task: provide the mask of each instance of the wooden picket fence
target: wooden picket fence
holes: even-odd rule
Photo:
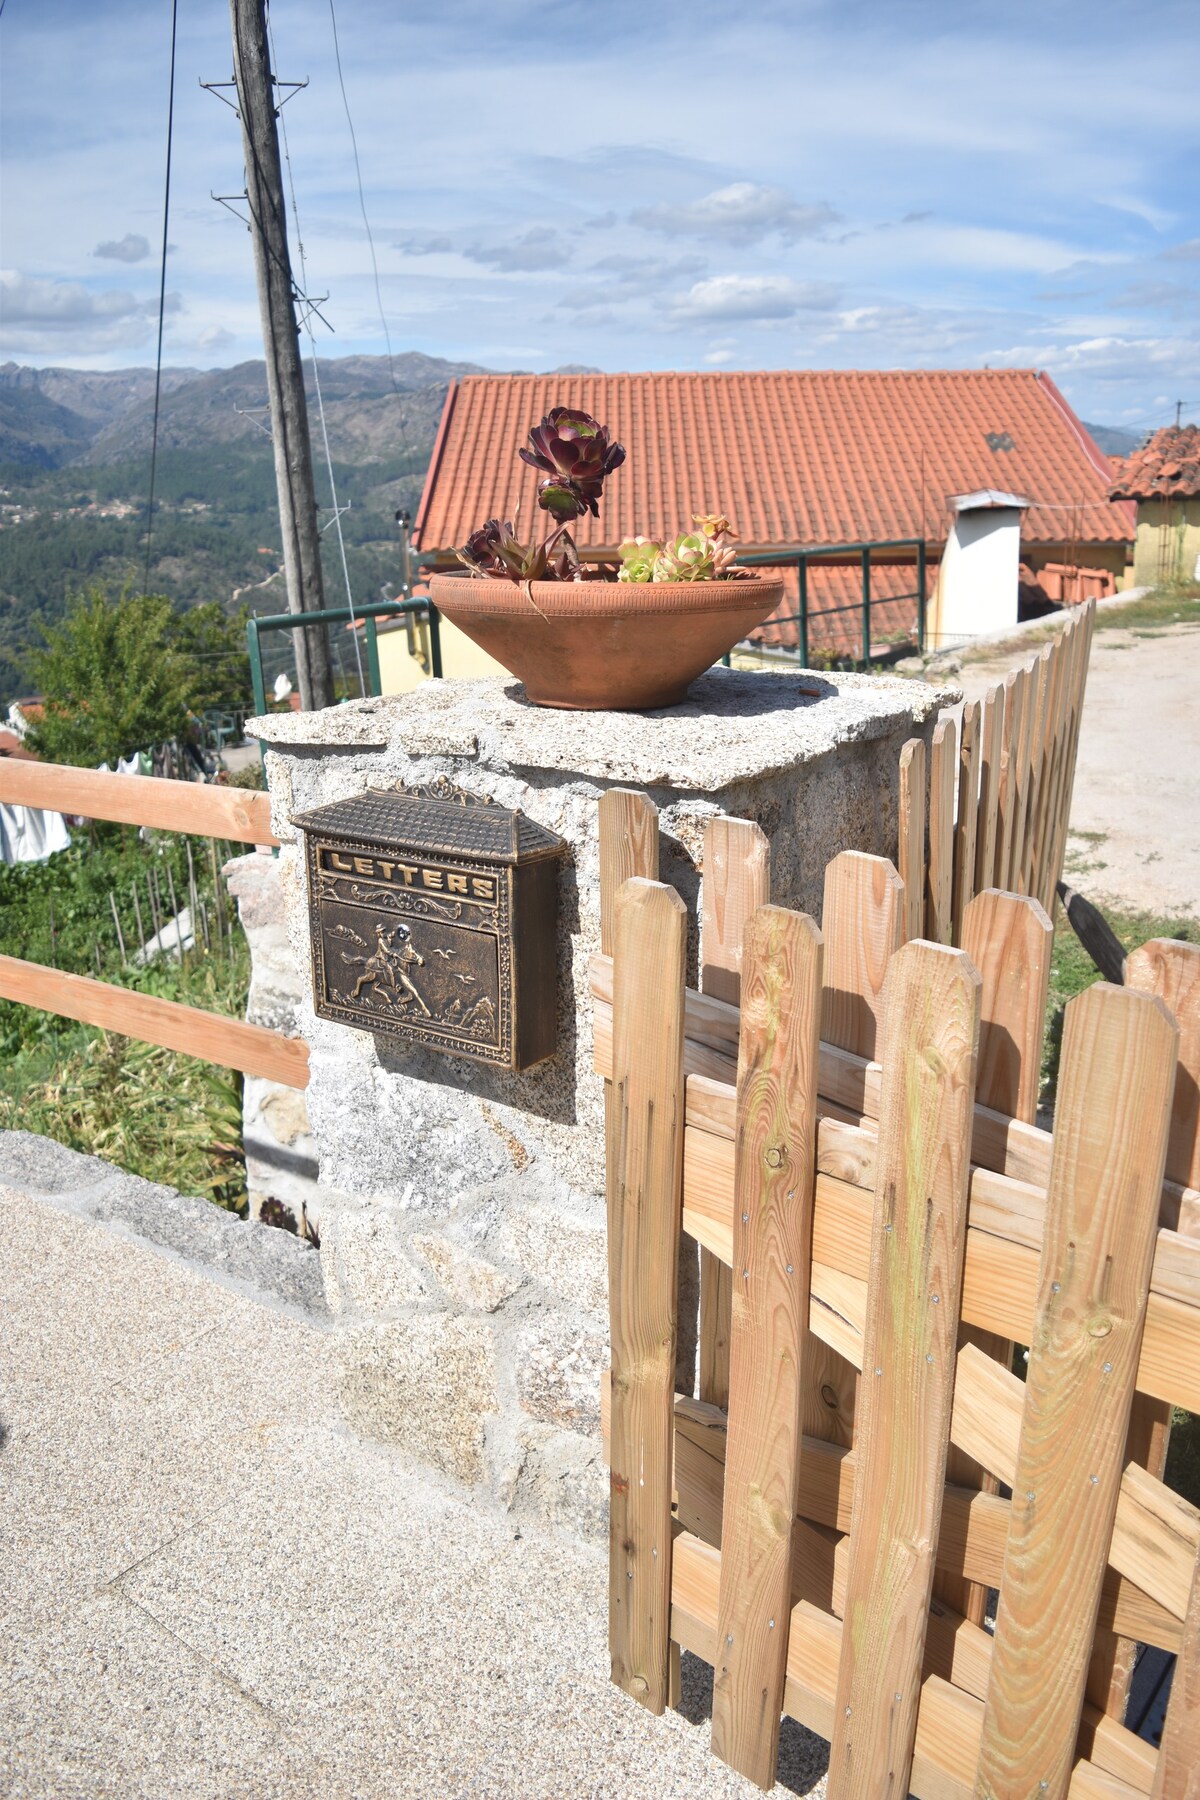
[[[1050,912],[1064,861],[1080,724],[1095,615],[1094,600],[1076,610],[1054,642],[988,692],[984,700],[965,703],[960,726],[952,712],[940,715],[928,755],[923,739],[911,739],[901,751],[897,866],[908,898],[907,936],[960,945],[965,913],[973,896],[990,888],[1033,896]]]
[[[613,790],[601,800],[602,950],[592,964],[596,1070],[606,1078],[612,1365],[602,1402],[611,1461],[610,1644],[614,1682],[655,1713],[677,1697],[681,1647],[713,1665],[712,1751],[766,1789],[774,1783],[782,1715],[830,1739],[829,1800],[1103,1799],[1195,1796],[1200,1759],[1200,1513],[1161,1481],[1170,1404],[1200,1411],[1200,947],[1161,939],[1130,956],[1125,988],[1098,983],[1067,1007],[1053,1135],[1034,1125],[1052,927],[1038,898],[983,890],[964,906],[961,949],[909,938],[904,884],[888,861],[848,851],[828,866],[822,924],[770,904],[768,846],[752,823],[714,819],[704,846],[700,990],[686,986],[687,915],[678,894],[658,881],[657,814],[645,795]],[[1132,1646],[1157,1645],[1178,1656],[1160,1751],[1122,1723]],[[703,1248],[699,1397],[676,1391],[679,1233]],[[1030,1345],[1026,1380],[1010,1372],[1011,1344]],[[989,1589],[1000,1591],[994,1629],[984,1620]]]

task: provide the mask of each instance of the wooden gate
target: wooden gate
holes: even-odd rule
[[[906,935],[960,946],[966,909],[975,894],[993,888],[1033,896],[1050,912],[1064,859],[1085,684],[1095,617],[1094,601],[1079,607],[1052,644],[989,691],[983,702],[966,702],[959,725],[951,712],[940,715],[929,754],[922,739],[911,739],[901,751],[897,863],[907,894]]]
[[[887,861],[847,852],[827,869],[823,925],[767,903],[766,845],[746,821],[713,821],[704,855],[702,991],[685,986],[686,910],[657,876],[657,818],[645,796],[611,792],[601,804],[605,951],[593,961],[596,1069],[607,1078],[612,1372],[604,1407],[611,1459],[610,1640],[614,1681],[654,1712],[673,1700],[681,1646],[714,1666],[713,1753],[766,1788],[773,1783],[783,1713],[831,1740],[830,1800],[1162,1796],[1195,1795],[1200,1756],[1200,1513],[1162,1483],[1144,1426],[1171,1403],[1200,1410],[1200,1151],[1200,948],[1162,940],[1135,954],[1125,989],[1098,983],[1067,1007],[1054,1135],[1033,1125],[1051,926],[1037,899],[987,890],[963,907],[963,949],[905,938],[905,888]],[[679,1230],[700,1244],[731,1298],[726,1339],[701,1346],[701,1398],[675,1392]],[[1121,1650],[1134,1641],[1179,1653],[1161,1752],[1124,1727]],[[1009,1370],[1009,1342],[1030,1345],[1025,1381]],[[994,1628],[984,1603],[1000,1590]]]

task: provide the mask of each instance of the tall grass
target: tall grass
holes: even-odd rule
[[[0,1128],[32,1130],[146,1178],[210,1198],[230,1210],[245,1211],[246,1193],[241,1131],[241,1077],[235,1072],[5,1000],[0,1003]],[[208,840],[193,840],[193,871],[210,920],[209,948],[200,940],[181,962],[170,954],[140,968],[132,961],[139,939],[132,890],[137,884],[144,935],[153,933],[147,877],[169,913],[170,883],[182,908],[189,900],[187,844],[172,834],[140,834],[131,827],[94,827],[74,835],[71,847],[41,864],[0,867],[0,951],[235,1017],[243,1017],[249,982],[249,952],[228,897],[222,896],[228,930],[220,934]],[[122,958],[112,912],[115,900],[129,962]]]

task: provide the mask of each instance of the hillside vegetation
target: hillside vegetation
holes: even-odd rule
[[[153,371],[32,370],[0,366],[0,703],[29,690],[28,652],[42,639],[39,627],[61,618],[70,595],[97,581],[114,589],[143,582],[153,416]],[[263,363],[212,371],[164,370],[149,586],[185,605],[212,600],[261,612],[284,608],[275,482]],[[375,599],[381,585],[399,577],[394,512],[418,500],[449,381],[475,367],[412,354],[394,358],[349,357],[320,363],[320,377],[342,519],[353,598]],[[334,535],[328,531],[324,541],[327,596],[332,605],[345,602],[345,586]],[[331,500],[323,456],[316,456],[318,502]],[[315,443],[320,439],[308,371]]]

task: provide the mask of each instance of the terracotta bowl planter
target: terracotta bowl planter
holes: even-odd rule
[[[524,684],[529,701],[563,709],[640,710],[669,706],[683,699],[690,684],[774,611],[782,599],[782,580],[758,577],[733,581],[650,584],[629,584],[607,581],[513,583],[502,579],[433,575],[428,584],[438,610]]]

